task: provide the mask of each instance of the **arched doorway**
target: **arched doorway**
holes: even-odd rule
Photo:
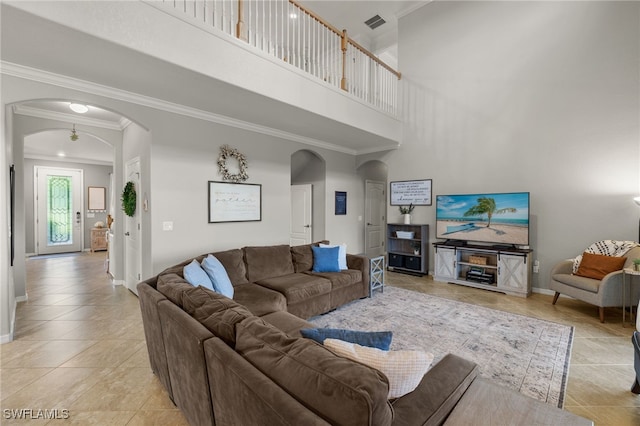
[[[290,240],[292,245],[304,244],[323,239],[325,235],[326,183],[326,167],[325,160],[313,151],[307,150],[301,150],[291,154],[291,233]]]
[[[58,166],[62,164],[69,168],[79,168],[78,164],[86,164],[91,168],[101,165],[109,165],[112,176],[101,170],[103,181],[96,185],[107,188],[107,211],[90,212],[87,205],[88,182],[85,175],[85,184],[82,191],[84,197],[81,213],[82,225],[85,230],[83,249],[90,250],[90,229],[97,222],[108,222],[102,217],[110,213],[117,224],[122,223],[123,217],[118,201],[123,183],[123,148],[126,132],[133,128],[147,130],[119,113],[93,105],[87,106],[87,113],[76,113],[69,108],[72,103],[84,104],[77,100],[39,99],[22,101],[11,105],[7,115],[13,147],[13,160],[16,172],[15,199],[16,213],[12,234],[15,238],[15,259],[13,272],[15,297],[18,302],[26,300],[26,279],[25,256],[35,253],[33,223],[33,203],[27,201],[33,197],[33,163]],[[113,284],[124,284],[124,238],[121,232],[113,235],[109,243],[110,254],[109,270],[113,277]],[[60,156],[61,146],[55,142],[57,136],[66,144],[64,157]],[[78,138],[71,139],[74,127]],[[45,143],[37,144],[42,137]]]
[[[91,230],[96,225],[106,226],[108,210],[107,201],[112,193],[110,176],[113,172],[114,147],[109,141],[93,134],[85,128],[78,130],[67,129],[44,130],[24,136],[23,155],[25,218],[25,253],[39,255],[43,254],[77,252],[92,249]],[[96,199],[99,191],[102,199]]]

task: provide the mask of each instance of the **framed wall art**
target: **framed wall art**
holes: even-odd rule
[[[335,191],[335,215],[346,215],[347,213],[347,192],[341,191]]]
[[[88,211],[106,211],[106,187],[96,187],[88,186]]]
[[[261,184],[237,183],[210,181],[208,183],[208,223],[261,221]]]
[[[390,182],[390,200],[392,206],[409,205],[428,206],[432,205],[432,179],[425,179],[421,180],[400,181]]]

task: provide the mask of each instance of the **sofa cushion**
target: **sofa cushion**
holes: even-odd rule
[[[223,265],[228,275],[230,280],[234,286],[244,284],[249,282],[246,275],[247,275],[244,259],[244,253],[242,249],[234,249],[230,250],[222,251],[212,253]]]
[[[435,356],[430,353],[419,351],[386,351],[340,340],[328,338],[324,342],[324,346],[328,348],[337,354],[369,366],[378,370],[385,374],[389,381],[389,398],[398,398],[413,391],[421,381],[433,362]]]
[[[212,282],[208,274],[202,267],[198,261],[194,259],[194,260],[183,268],[183,275],[185,280],[193,286],[197,286],[201,285],[212,290],[215,290]]]
[[[287,310],[287,301],[284,295],[278,292],[253,283],[246,283],[234,287],[234,300],[245,307],[257,316],[262,316],[274,312]]]
[[[262,280],[255,282],[258,284],[281,293],[286,297],[288,305],[290,304],[304,301],[320,295],[330,293],[332,286],[330,281],[322,277],[301,273],[293,273],[286,275]]]
[[[233,298],[234,292],[234,288],[224,267],[220,261],[214,255],[208,255],[201,263],[202,267],[209,277],[213,285],[213,290],[226,296],[226,297]]]
[[[220,294],[202,287],[198,287],[186,292],[183,296],[184,304],[184,310],[204,326],[215,335],[223,340],[228,344],[233,347],[235,343],[235,336],[236,332],[235,327],[237,323],[253,315],[249,310],[233,301]]]
[[[244,248],[247,271],[247,277],[249,281],[254,282],[270,278],[294,273],[294,269],[289,245],[277,245],[275,246],[253,247],[246,247]]]
[[[376,348],[381,350],[388,351],[392,340],[392,331],[372,331],[374,332],[328,328],[308,328],[300,331],[300,333],[303,337],[311,339],[321,344],[328,338],[336,339],[364,346]]]
[[[302,329],[309,329],[315,327],[315,325],[303,319],[284,311],[279,311],[268,314],[261,317],[265,322],[274,326],[279,330],[292,337],[302,337],[301,333]]]
[[[160,275],[158,278],[157,285],[157,290],[173,303],[181,308],[183,307],[183,293],[187,290],[194,289],[194,286],[190,284],[182,277],[174,273]]]
[[[325,278],[332,282],[332,289],[340,288],[345,287],[362,282],[362,271],[353,269],[349,269],[338,272],[333,272],[319,273],[313,272],[308,274]]]
[[[296,273],[301,272],[310,271],[313,266],[313,254],[310,243],[306,245],[294,246],[293,245],[290,249],[294,265],[294,269]]]
[[[622,269],[626,260],[626,257],[620,257],[595,254],[584,252],[580,264],[576,273],[574,274],[581,276],[601,280],[608,274]]]
[[[183,310],[192,316],[198,308],[209,302],[215,303],[216,309],[220,311],[233,307],[240,306],[237,302],[221,294],[206,288],[200,286],[198,287],[193,287],[184,291],[182,298],[183,302]]]
[[[553,280],[566,285],[577,288],[594,293],[598,292],[601,281],[595,279],[583,277],[577,275],[569,274],[553,274]]]
[[[380,372],[366,366],[335,355],[317,343],[307,339],[292,338],[256,317],[242,321],[236,327],[236,351],[291,395],[331,424],[350,425],[391,425],[393,414],[390,405],[387,400],[388,384],[386,377]]]
[[[303,272],[310,271],[313,266],[313,257],[312,246],[318,246],[321,244],[327,244],[330,242],[326,240],[321,241],[310,244],[296,246],[292,246],[290,249],[294,266],[295,272]]]

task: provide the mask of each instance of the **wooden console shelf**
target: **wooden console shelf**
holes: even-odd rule
[[[453,283],[525,297],[531,294],[531,283],[532,267],[531,256],[532,250],[528,249],[506,248],[496,248],[491,246],[471,245],[458,246],[449,244],[444,243],[434,243],[435,251],[435,257],[434,280]]]
[[[428,233],[429,226],[421,224],[387,224],[387,251],[388,259],[387,263],[389,271],[399,272],[417,275],[424,275],[428,273],[429,264],[428,243],[429,238]]]

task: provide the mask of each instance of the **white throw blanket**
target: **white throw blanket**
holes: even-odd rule
[[[590,245],[584,252],[595,254],[619,257],[624,255],[631,249],[637,246],[638,242],[629,241],[603,240]],[[577,273],[582,257],[582,253],[573,260],[573,273]]]

